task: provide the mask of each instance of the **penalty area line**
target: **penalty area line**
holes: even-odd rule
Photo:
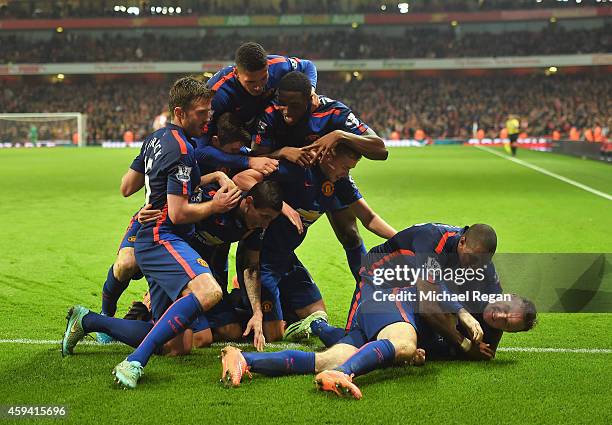
[[[612,354],[612,349],[598,348],[564,348],[542,347],[499,347],[496,351],[505,352],[524,352],[547,353],[575,353],[598,354]],[[62,342],[58,340],[26,339],[0,339],[0,344],[27,345],[58,345]],[[296,343],[268,343],[268,347],[283,349],[296,349],[304,346]],[[212,347],[222,347],[228,345],[244,348],[253,347],[250,343],[219,343],[212,343]],[[102,345],[93,340],[80,341],[79,345]],[[117,345],[121,343],[113,343],[109,344],[104,344],[105,346],[112,345]]]
[[[502,154],[490,148],[482,146],[473,146],[476,148],[487,152],[520,165],[554,178],[603,198],[612,201],[612,195],[595,189],[591,187],[578,182],[542,168],[534,165],[522,160]]]

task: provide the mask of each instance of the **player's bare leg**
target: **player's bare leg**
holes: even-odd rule
[[[177,356],[186,355],[190,354],[192,347],[193,333],[190,329],[186,329],[183,333],[178,335],[163,345],[163,354],[172,357]]]
[[[365,374],[378,368],[388,367],[394,364],[423,364],[425,359],[424,350],[416,351],[417,337],[415,329],[409,322],[397,322],[387,326],[380,331],[376,340],[365,345],[342,364],[332,370],[324,370],[315,377],[315,382],[319,390],[333,392],[339,395],[350,395],[359,400],[362,396],[361,391],[352,381],[353,377]]]
[[[425,352],[421,349],[417,350],[417,335],[415,329],[411,324],[404,322],[399,322],[389,325],[379,332],[377,339],[382,340],[386,339],[390,341],[395,350],[395,364],[400,365],[404,365],[408,364],[418,366],[425,364]]]
[[[350,344],[341,344],[343,343],[335,345],[324,352],[316,353],[315,358],[315,372],[317,373],[326,370],[334,369],[336,368],[350,358],[358,349]]]
[[[134,252],[134,248],[130,247],[126,247],[119,250],[115,263],[113,265],[113,273],[116,279],[122,282],[129,281],[139,270],[135,257]]]
[[[263,330],[265,338],[267,342],[272,342],[281,340],[283,338],[285,327],[285,322],[281,320],[274,321],[263,321]]]

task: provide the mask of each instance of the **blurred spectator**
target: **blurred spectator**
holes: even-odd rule
[[[367,79],[346,83],[321,73],[317,92],[342,101],[352,108],[360,117],[384,138],[415,138],[424,135],[436,138],[467,138],[478,132],[485,137],[498,137],[509,113],[521,117],[521,130],[531,136],[551,136],[557,130],[561,139],[579,137],[595,140],[595,135],[607,135],[612,124],[612,75],[544,76],[514,76],[502,75],[473,78],[465,77]],[[6,85],[0,92],[0,112],[82,112],[87,114],[88,138],[97,144],[103,140],[123,140],[126,132],[132,132],[135,140],[140,140],[152,130],[154,121],[167,107],[165,103],[170,82],[156,82],[133,80],[95,81],[91,78],[73,83],[52,84],[34,83],[25,78],[21,83]],[[39,140],[44,140],[44,128],[39,129]]]
[[[328,13],[333,14],[374,13],[396,14],[401,12],[397,2],[387,2],[379,0],[352,0],[348,1],[326,0],[269,0],[256,2],[249,0],[184,0],[172,2],[174,7],[181,6],[181,15],[197,14],[202,15],[242,15],[265,14],[313,14]],[[76,2],[66,2],[26,0],[10,0],[4,4],[0,4],[0,19],[13,18],[23,19],[34,18],[44,18],[134,16],[127,14],[127,7],[123,10],[116,10],[112,2],[90,2],[86,5],[77,6]],[[532,0],[409,0],[408,13],[472,12],[494,10],[538,9],[549,8],[573,8],[577,6],[572,2],[553,0],[543,0],[539,2]],[[175,16],[173,12],[166,11],[167,15],[151,11],[146,2],[141,2],[139,16]],[[584,0],[580,6],[603,6],[596,0]]]
[[[530,76],[520,77],[496,76],[472,78],[462,77],[375,79],[354,80],[347,84],[331,84],[322,78],[317,91],[342,101],[353,108],[363,120],[375,129],[381,136],[388,137],[395,131],[399,132],[402,138],[413,138],[420,128],[430,137],[471,137],[476,126],[488,137],[498,137],[508,114],[519,115],[523,120],[521,127],[531,136],[549,136],[557,129],[565,139],[574,125],[578,129],[595,128],[598,123],[612,124],[612,76],[608,74],[604,76]]]
[[[257,41],[272,53],[315,59],[434,58],[476,57],[595,53],[612,52],[612,26],[596,29],[566,30],[552,26],[540,31],[525,31],[494,33],[464,33],[458,39],[452,30],[422,29],[408,29],[403,36],[388,36],[381,32],[375,34],[358,30],[340,30],[321,33],[307,32],[297,35],[286,34],[257,37]],[[82,33],[70,33],[55,34],[51,40],[35,40],[21,36],[0,36],[0,63],[118,62],[232,60],[236,48],[250,38],[236,33],[225,36],[210,35],[186,38],[162,36],[151,33],[137,38],[128,38],[121,35],[106,34],[97,39]],[[173,49],[161,48],[172,44]]]

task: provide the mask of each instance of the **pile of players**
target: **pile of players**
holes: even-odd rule
[[[419,224],[398,232],[369,206],[348,173],[362,160],[386,160],[388,155],[384,142],[344,104],[316,93],[317,70],[309,60],[266,54],[261,45],[249,41],[236,50],[235,66],[225,67],[205,83],[189,76],[176,81],[169,92],[170,123],[149,135],[121,182],[122,195],[130,196],[145,186],[145,204],[132,218],[103,287],[101,315],[81,306],[71,307],[61,349],[66,357],[86,334],[95,332],[99,342],[120,341],[136,349],[112,370],[117,384],[135,389],[152,354],[181,355],[216,341],[239,341],[249,337],[257,351],[244,352],[230,345],[222,350],[222,382],[238,387],[244,374],[254,372],[265,375],[314,374],[318,389],[362,398],[353,378],[376,369],[401,364],[422,365],[426,358],[492,359],[503,332],[527,331],[534,325],[536,313],[533,303],[515,294],[493,303],[468,300],[460,304],[454,297],[475,287],[425,275],[407,284],[405,280],[387,277],[380,283],[381,270],[409,267],[413,269],[483,269],[484,275],[476,284],[479,291],[490,294],[503,293],[491,260],[498,244],[494,230],[484,223],[460,228],[441,224]],[[325,213],[344,250],[356,285],[345,328],[329,325],[322,294],[295,252],[305,239],[309,226]],[[145,276],[149,287],[145,303],[135,303],[125,319],[115,318],[118,299],[132,281]],[[315,334],[330,349],[318,353],[295,350],[262,352],[267,341],[304,339]],[[387,241],[367,252],[357,228],[357,218],[365,228]],[[236,277],[228,293],[228,259],[230,244],[237,242]]]

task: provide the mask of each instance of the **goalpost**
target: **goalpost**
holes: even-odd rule
[[[60,113],[0,113],[0,144],[21,145],[45,146],[66,145],[86,146],[87,142],[86,123],[86,115],[78,112],[64,112]]]

